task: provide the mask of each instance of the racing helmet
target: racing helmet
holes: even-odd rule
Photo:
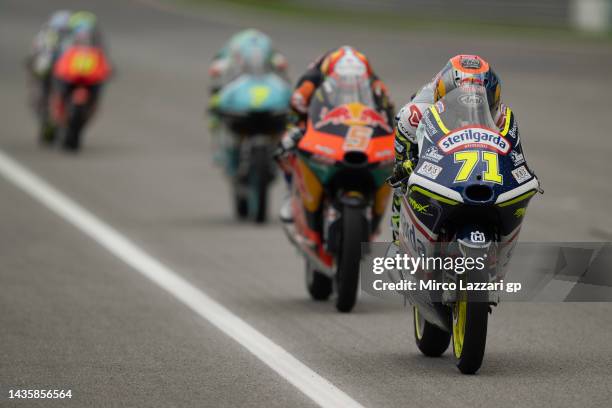
[[[94,27],[97,22],[97,17],[92,13],[88,11],[77,11],[70,16],[69,23],[70,28],[74,30],[75,29],[85,26],[86,27]]]
[[[49,20],[49,28],[58,31],[65,29],[69,26],[69,21],[71,16],[71,12],[67,10],[59,10],[54,12],[51,16]]]
[[[261,74],[270,70],[272,57],[274,52],[272,46],[272,41],[267,35],[256,29],[247,29],[236,34],[230,41],[229,47],[231,55],[240,71],[256,74]]]
[[[321,66],[321,70],[326,76],[343,77],[355,77],[368,78],[371,76],[372,72],[369,62],[365,55],[359,52],[351,46],[343,46],[338,49],[330,53],[324,60]]]
[[[501,91],[501,83],[498,77],[486,61],[479,56],[475,55],[466,55],[462,54],[451,58],[435,79],[434,102],[438,101],[452,90],[464,84],[473,84],[483,86],[486,90],[489,107],[492,113],[498,109],[500,103]]]

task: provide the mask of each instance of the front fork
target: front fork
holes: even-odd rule
[[[469,282],[474,283],[486,283],[494,281],[497,277],[497,252],[496,235],[491,229],[479,224],[467,224],[458,228],[454,240],[448,244],[448,252],[456,254],[455,256],[464,258],[464,262],[470,259],[474,260],[473,264],[478,265],[482,262],[483,268],[475,268],[459,273],[456,271],[449,271],[444,274],[444,280],[454,282],[460,289],[460,281],[465,283]],[[467,294],[467,300],[497,304],[499,299],[499,294],[494,292],[470,291]],[[459,289],[455,291],[445,291],[442,295],[442,302],[448,304],[454,304],[463,295]]]
[[[254,176],[253,172],[259,171],[259,167],[257,163],[253,163],[253,158],[257,156],[256,150],[261,149],[266,149],[267,165],[264,174],[257,174],[258,177],[264,177],[268,182],[272,182],[275,177],[275,165],[272,159],[272,152],[274,147],[272,137],[267,135],[241,136],[240,138],[236,137],[235,144],[227,149],[228,160],[226,169],[227,173],[234,181],[235,187],[239,195],[246,196],[250,178]]]

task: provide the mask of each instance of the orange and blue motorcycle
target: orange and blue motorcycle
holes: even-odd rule
[[[315,93],[310,105],[305,134],[299,141],[296,153],[288,159],[292,180],[291,202],[294,222],[285,224],[285,230],[290,240],[299,250],[306,260],[306,284],[311,297],[316,300],[327,300],[335,290],[337,294],[336,307],[340,312],[350,312],[356,303],[361,255],[361,242],[368,242],[376,235],[388,201],[390,190],[385,181],[391,172],[393,163],[393,134],[390,109],[384,109],[373,94],[368,79],[341,81],[329,76]]]

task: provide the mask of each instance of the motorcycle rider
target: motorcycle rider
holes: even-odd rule
[[[370,81],[371,88],[376,100],[376,104],[385,111],[389,120],[393,115],[393,106],[389,98],[386,86],[373,71],[366,56],[350,46],[344,46],[327,52],[311,63],[305,73],[300,78],[292,95],[290,105],[292,111],[290,123],[286,132],[280,140],[278,149],[275,155],[284,173],[289,192],[291,188],[291,174],[286,165],[287,158],[294,150],[305,131],[309,107],[312,97],[328,76],[334,76],[338,77],[358,75]],[[288,193],[280,209],[280,219],[284,222],[293,222],[290,201],[290,197]]]
[[[98,23],[98,20],[95,14],[88,11],[81,10],[71,14],[69,21],[69,26],[72,34],[80,31],[87,32],[89,45],[95,46],[105,51],[106,52],[105,44],[102,37],[102,33]]]
[[[256,29],[247,29],[234,34],[231,38],[215,56],[209,68],[209,74],[211,81],[210,91],[213,98],[221,88],[241,74],[252,69],[258,70],[262,68],[268,72],[275,72],[282,77],[287,79],[287,60],[284,55],[273,48],[271,39],[267,35]]]
[[[26,64],[31,77],[32,82],[36,85],[32,98],[32,104],[44,123],[48,123],[48,103],[52,79],[52,68],[60,53],[61,45],[70,31],[70,26],[69,22],[72,13],[67,10],[60,10],[53,13],[37,34],[34,40],[31,54],[28,56]],[[46,126],[43,126],[43,132],[46,132]],[[43,137],[42,140],[48,140]]]
[[[401,198],[404,192],[408,178],[418,163],[419,155],[419,141],[417,135],[422,135],[418,130],[424,113],[430,106],[438,101],[452,90],[463,84],[474,84],[484,86],[487,92],[487,97],[492,118],[501,131],[506,123],[510,123],[515,130],[515,134],[518,139],[518,130],[513,112],[506,105],[501,103],[501,82],[487,61],[477,55],[462,55],[453,56],[438,74],[415,95],[408,104],[401,108],[396,117],[395,146],[395,165],[393,174],[388,181],[394,189],[391,220],[393,243],[398,243]]]
[[[233,35],[215,56],[209,68],[210,86],[210,97],[208,105],[209,121],[209,128],[211,132],[214,154],[214,159],[217,164],[223,164],[222,155],[218,146],[221,144],[221,136],[218,131],[219,129],[220,119],[215,109],[219,101],[219,92],[226,85],[244,73],[253,73],[260,74],[273,72],[288,82],[287,63],[285,56],[273,48],[271,38],[257,29],[246,29]]]
[[[27,67],[38,89],[32,103],[42,119],[43,126],[42,130],[43,134],[41,140],[51,143],[52,135],[51,126],[49,122],[49,100],[53,83],[53,68],[66,48],[75,41],[75,34],[84,37],[78,32],[88,31],[89,42],[103,49],[101,34],[97,26],[97,19],[94,14],[86,11],[71,12],[67,9],[54,12],[35,37],[33,44],[33,50],[27,61]]]
[[[55,117],[61,121],[65,120],[65,108],[72,91],[75,87],[74,83],[65,80],[73,70],[75,63],[79,57],[82,49],[87,49],[89,55],[94,58],[90,61],[95,61],[95,65],[92,65],[90,75],[103,78],[109,77],[112,73],[112,67],[102,43],[101,35],[93,14],[86,12],[82,12],[86,17],[77,15],[78,19],[71,19],[72,30],[66,37],[61,45],[61,53],[53,67],[52,102]],[[96,106],[96,102],[100,95],[103,81],[88,86],[90,102],[92,106]],[[81,61],[77,63],[82,65],[86,63]]]

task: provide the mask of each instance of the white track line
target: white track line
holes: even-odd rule
[[[127,238],[72,200],[57,190],[0,150],[0,174],[80,230],[134,269],[166,291],[241,345],[320,406],[325,407],[363,407],[331,383],[308,367],[278,345],[173,271],[145,252]]]

